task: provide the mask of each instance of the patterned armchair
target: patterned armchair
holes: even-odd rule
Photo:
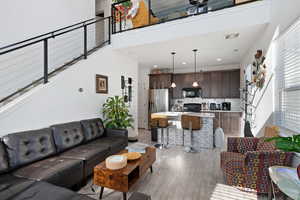
[[[275,144],[271,142],[264,142],[265,138],[228,138],[228,148],[227,152],[221,152],[221,168],[224,174],[226,183],[230,185],[241,187],[246,189],[251,189],[256,191],[260,194],[264,193],[268,193],[269,184],[268,175],[268,168],[275,165],[284,166],[291,166],[292,163],[293,153],[289,152],[283,152],[275,149]]]

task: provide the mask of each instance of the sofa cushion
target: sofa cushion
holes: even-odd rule
[[[76,147],[61,154],[60,156],[65,158],[78,159],[84,161],[84,172],[85,178],[93,173],[93,168],[102,161],[109,155],[109,146],[105,145],[99,146],[85,145],[81,145],[77,147]]]
[[[39,181],[45,181],[59,186],[66,187],[71,187],[81,181],[83,177],[83,165],[82,161],[78,160],[59,157],[52,157],[47,159],[40,161],[34,163],[21,168],[13,172],[13,176],[14,175],[18,177],[26,178]]]
[[[263,138],[260,138],[258,143],[257,146],[257,151],[272,151],[276,150],[275,141],[268,142],[264,141],[268,138],[261,137]]]
[[[97,119],[93,119],[81,121],[82,126],[84,135],[86,141],[90,141],[100,137],[104,135],[104,131],[105,131],[102,120],[99,118],[95,118]]]
[[[68,123],[56,125],[52,126],[53,131],[54,139],[58,152],[62,152],[66,150],[76,146],[80,144],[84,141],[84,137],[81,126],[80,122],[70,122],[72,123]]]
[[[1,174],[8,171],[9,168],[8,161],[7,153],[4,146],[2,142],[0,140],[0,174]]]
[[[28,188],[32,185],[33,185],[35,181],[22,178],[18,178],[8,174],[4,175],[1,175],[0,178],[0,199],[2,200],[6,200],[10,199],[24,190]]]
[[[95,140],[87,144],[88,145],[97,146],[102,146],[104,145],[109,147],[110,149],[110,154],[114,154],[117,153],[122,150],[126,147],[128,143],[127,138],[126,138],[122,136],[110,136],[108,137],[103,137]]]
[[[45,129],[35,130],[10,134],[3,137],[3,141],[6,146],[6,149],[8,153],[10,167],[14,168],[31,163],[35,161],[43,159],[52,155],[56,153],[56,150],[52,135],[51,129],[47,128]]]
[[[14,200],[63,200],[92,200],[91,198],[80,195],[70,190],[60,187],[44,182],[36,182],[29,188],[25,190],[18,195],[11,199]]]

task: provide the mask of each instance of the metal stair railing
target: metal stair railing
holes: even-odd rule
[[[111,17],[107,17],[103,18],[97,18],[91,19],[62,28],[28,39],[5,46],[0,48],[0,106],[4,105],[19,96],[23,94],[32,88],[40,84],[47,84],[50,77],[51,77],[82,59],[87,59],[88,55],[107,44],[111,44]]]

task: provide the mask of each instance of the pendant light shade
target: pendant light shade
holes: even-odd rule
[[[192,85],[194,87],[199,87],[199,85],[197,81],[194,81]]]
[[[194,81],[192,85],[194,87],[199,87],[199,85],[197,81],[196,75],[197,71],[197,51],[199,50],[195,49],[193,50],[194,54]]]
[[[172,57],[172,64],[173,68],[172,81],[171,80],[172,84],[171,82],[171,88],[176,88],[176,84],[173,79],[175,64],[175,56],[176,52],[173,52],[171,53]]]

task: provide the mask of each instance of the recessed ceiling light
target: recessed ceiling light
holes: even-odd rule
[[[227,34],[225,35],[225,39],[234,39],[238,37],[239,37],[240,34],[238,33],[230,33],[232,34]]]
[[[153,65],[154,68],[157,68],[159,66],[157,65]]]
[[[188,64],[186,62],[182,62],[183,66],[184,65]]]
[[[240,50],[238,49],[234,49],[234,52],[238,52]]]
[[[220,62],[223,60],[221,58],[217,58],[217,61]]]

